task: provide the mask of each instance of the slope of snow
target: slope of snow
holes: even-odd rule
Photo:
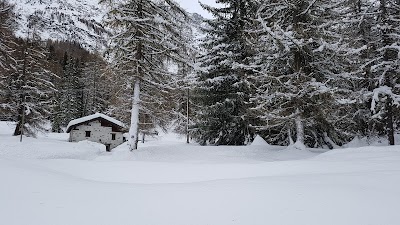
[[[61,40],[73,41],[79,43],[88,50],[104,50],[111,31],[102,25],[102,20],[107,11],[106,7],[100,4],[98,0],[9,0],[9,2],[15,5],[15,11],[18,17],[17,20],[18,25],[16,31],[17,36],[24,37],[31,36],[33,32],[37,32],[42,39]],[[198,45],[199,37],[204,36],[199,27],[202,22],[198,14],[194,14],[192,24],[196,46]],[[34,26],[30,26],[31,21],[36,21]]]
[[[348,148],[352,148],[364,146],[387,146],[388,144],[388,142],[387,137],[371,137],[369,138],[365,137],[361,138],[357,137],[350,142],[348,143],[343,147]],[[395,141],[396,145],[399,145],[400,143],[400,135],[399,133],[395,133]]]
[[[63,40],[73,41],[81,43],[83,47],[89,50],[99,49],[104,47],[108,33],[100,23],[106,11],[102,6],[98,4],[98,0],[10,0],[11,3],[15,4],[15,10],[19,17],[18,22],[17,35],[24,37],[31,35],[33,31],[38,32],[42,39]],[[29,24],[33,17],[36,22],[32,28]]]
[[[10,135],[12,134],[15,128],[15,126],[16,126],[14,122],[12,122],[0,121],[0,135],[6,135],[4,136]]]
[[[77,143],[71,143],[67,141],[70,134],[63,133],[59,134],[55,133],[44,134],[40,133],[38,139],[27,137],[23,137],[22,142],[20,142],[20,137],[11,136],[15,127],[15,123],[11,122],[4,122],[0,121],[0,158],[17,159],[71,159],[92,160],[103,154],[106,154],[106,149],[104,145],[88,141],[84,141]]]
[[[204,147],[193,144],[188,145],[173,135],[162,135],[139,145],[139,151],[129,152],[124,144],[111,153],[97,152],[86,158],[86,152],[93,148],[90,143],[67,143],[65,134],[55,134],[41,135],[37,140],[25,138],[21,145],[17,137],[11,137],[12,125],[0,123],[0,216],[2,224],[18,225],[111,224],[117,225],[132,224],[162,225],[166,224],[183,225],[191,224],[200,225],[212,224],[225,225],[237,224],[244,225],[282,224],[287,225],[352,225],[356,224],[375,225],[400,225],[400,151],[399,147],[369,147],[335,150],[320,154],[304,151],[291,151],[277,146]],[[53,158],[40,159],[32,148],[45,152],[65,151],[66,155]],[[22,158],[13,152],[26,152],[31,156]]]

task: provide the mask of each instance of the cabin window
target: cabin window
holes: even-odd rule
[[[90,137],[91,135],[91,131],[85,131],[85,137]]]
[[[110,134],[112,135],[112,140],[116,140],[116,134],[112,133],[114,134]]]

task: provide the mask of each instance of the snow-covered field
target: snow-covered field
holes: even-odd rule
[[[68,143],[66,134],[54,134],[40,135],[38,139],[25,138],[21,144],[18,137],[11,137],[13,125],[0,121],[0,224],[11,225],[95,225],[226,225],[231,224],[254,225],[260,224],[307,225],[400,225],[400,146],[351,148],[319,153],[324,151],[301,151],[262,144],[243,147],[203,147],[192,144],[188,145],[174,135],[163,135],[139,146],[140,150],[130,153],[124,144],[108,154],[104,146],[90,142]]]

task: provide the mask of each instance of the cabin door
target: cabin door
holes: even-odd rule
[[[109,152],[111,151],[111,147],[110,144],[105,144],[106,148],[106,151]]]

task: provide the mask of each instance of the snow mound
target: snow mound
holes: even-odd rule
[[[288,151],[278,146],[270,146],[267,148],[265,146],[201,146],[189,144],[168,145],[158,146],[148,146],[144,147],[139,145],[139,149],[130,152],[127,143],[125,143],[112,150],[111,155],[103,155],[97,158],[98,161],[134,161],[157,162],[193,163],[200,164],[218,164],[241,163],[257,163],[277,161],[295,160],[309,158],[314,156],[317,154],[309,151]]]
[[[388,144],[388,142],[387,137],[368,137],[370,138],[365,137],[359,138],[360,137],[355,137],[353,140],[343,146],[345,148],[352,148],[368,146],[387,146]],[[395,134],[395,142],[396,144],[400,143],[400,134]]]
[[[251,146],[270,146],[270,144],[261,137],[262,136],[257,135],[254,140],[251,144]]]
[[[16,125],[15,122],[1,121],[0,122],[0,135],[9,135],[9,134],[11,135],[14,131]]]
[[[91,160],[106,152],[105,146],[94,142],[84,141],[76,143],[71,143],[64,141],[51,141],[43,139],[39,140],[32,138],[28,138],[24,137],[23,142],[19,142],[19,138],[15,137],[11,137],[9,141],[4,143],[0,143],[0,157],[3,158],[34,159],[70,159]]]
[[[397,146],[387,146],[383,147],[377,146],[368,146],[366,147],[351,148],[345,149],[341,149],[331,150],[321,154],[313,158],[313,160],[339,161],[352,161],[350,160],[357,161],[363,161],[365,162],[373,160],[374,161],[391,161],[395,160],[400,161],[400,148]]]

